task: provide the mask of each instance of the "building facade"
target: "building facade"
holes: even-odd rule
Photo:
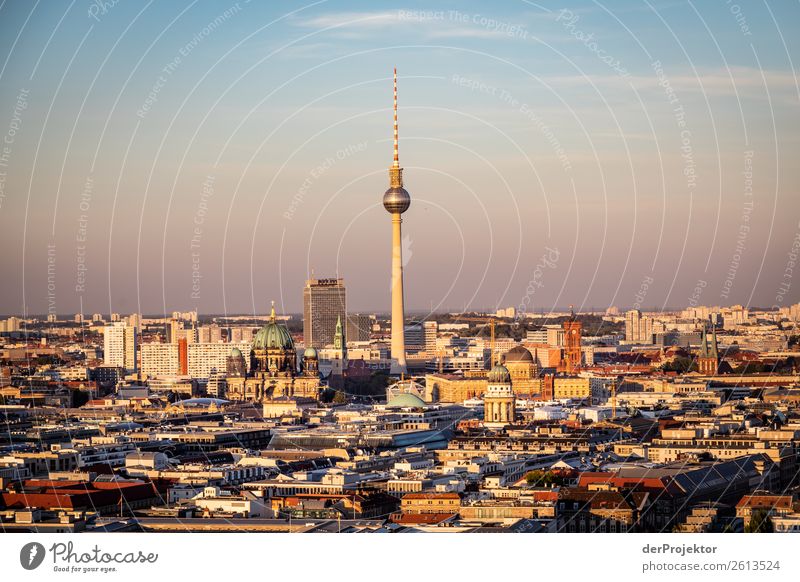
[[[137,371],[137,337],[136,328],[129,326],[123,322],[115,322],[104,326],[104,365],[109,366],[119,367],[129,371]]]
[[[333,343],[333,337],[337,320],[347,321],[346,302],[346,292],[343,278],[328,278],[326,279],[310,279],[306,281],[303,297],[304,305],[304,342],[306,347],[323,348]]]

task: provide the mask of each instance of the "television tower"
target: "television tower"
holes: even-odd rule
[[[404,308],[403,285],[402,244],[401,226],[402,220],[401,216],[410,206],[411,201],[409,193],[403,188],[402,169],[399,164],[398,141],[397,92],[397,72],[394,68],[394,101],[393,105],[394,119],[393,131],[394,147],[394,153],[393,162],[389,169],[390,186],[383,196],[383,207],[392,215],[392,278],[391,287],[392,301],[391,324],[391,362],[390,375],[400,375],[406,373],[406,359],[404,333]]]

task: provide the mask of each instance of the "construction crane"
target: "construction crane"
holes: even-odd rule
[[[490,330],[490,340],[491,362],[491,367],[494,367],[495,363],[495,332],[496,320],[494,317],[486,316],[474,316],[466,317],[458,316],[455,320],[460,321],[475,322],[484,323],[484,327],[489,324]]]
[[[443,373],[444,356],[448,353],[444,348],[437,348],[435,352],[437,361],[438,371],[439,375]]]
[[[616,398],[618,389],[620,388],[625,380],[625,376],[621,376],[617,382],[612,383],[611,388],[611,395],[612,415],[612,419],[615,419],[617,415],[616,413],[617,405]]]

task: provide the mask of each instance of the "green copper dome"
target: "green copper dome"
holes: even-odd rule
[[[386,405],[387,408],[423,408],[427,407],[424,401],[414,394],[404,393],[393,397]]]
[[[253,349],[272,349],[276,348],[286,350],[294,350],[294,344],[291,336],[286,326],[277,323],[274,307],[272,309],[270,322],[259,330],[256,334],[253,341]]]
[[[496,384],[511,384],[511,377],[509,372],[507,368],[503,365],[497,364],[489,371],[488,375],[488,379],[489,383]]]

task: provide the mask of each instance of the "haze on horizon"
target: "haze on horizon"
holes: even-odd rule
[[[401,165],[413,205],[403,217],[406,311],[418,312],[515,306],[537,311],[574,304],[577,311],[609,307],[682,308],[692,301],[706,305],[784,306],[800,301],[800,273],[793,264],[800,246],[800,126],[799,41],[790,24],[800,21],[800,4],[774,3],[760,5],[663,1],[613,3],[571,2],[567,11],[520,0],[503,4],[327,1],[273,5],[252,2],[36,3],[8,0],[0,6],[0,229],[3,247],[0,314],[143,312],[267,313],[271,299],[282,313],[301,312],[303,282],[312,275],[345,277],[349,311],[389,311],[390,219],[381,204],[391,157],[391,67],[398,66]]]

